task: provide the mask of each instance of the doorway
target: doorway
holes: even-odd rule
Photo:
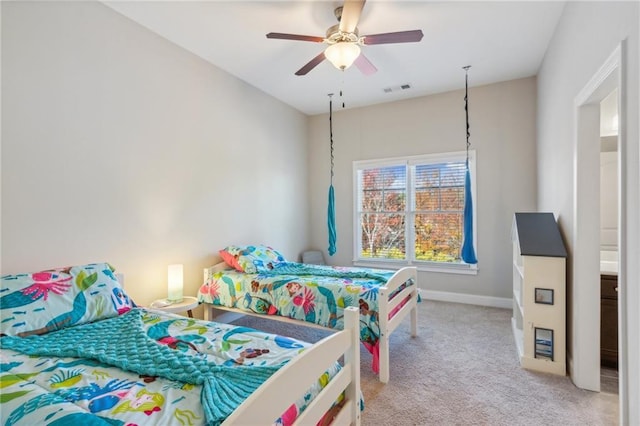
[[[572,337],[568,343],[570,351],[569,368],[571,378],[578,388],[601,392],[600,361],[600,333],[593,332],[600,329],[601,310],[600,253],[600,197],[593,191],[600,192],[600,155],[601,147],[600,128],[601,102],[613,92],[617,91],[616,101],[618,114],[617,159],[618,169],[616,178],[618,183],[617,212],[618,284],[618,334],[619,402],[620,423],[624,422],[628,414],[627,373],[627,329],[625,260],[626,256],[626,199],[626,173],[625,164],[621,159],[625,157],[626,149],[624,134],[625,116],[624,103],[621,99],[625,91],[623,56],[625,45],[624,41],[610,56],[582,90],[575,99],[574,178],[574,216],[572,244],[573,248],[571,269],[569,310],[570,314],[568,321],[571,327]]]
[[[600,166],[599,170],[600,182],[600,238],[599,242],[600,258],[600,334],[600,391],[618,395],[619,382],[618,377],[618,287],[617,282],[618,276],[619,190],[618,182],[620,178],[618,156],[618,123],[619,119],[618,110],[618,92],[617,87],[600,102]]]

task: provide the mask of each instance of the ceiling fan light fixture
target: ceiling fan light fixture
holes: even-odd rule
[[[338,42],[327,47],[324,53],[325,57],[337,68],[341,70],[345,70],[351,66],[360,54],[361,50],[359,46],[356,42]]]

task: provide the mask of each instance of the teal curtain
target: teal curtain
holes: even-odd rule
[[[333,94],[329,94],[329,121],[330,143],[330,183],[328,197],[327,221],[328,229],[328,240],[329,244],[328,253],[332,257],[336,252],[336,247],[337,235],[335,217],[335,200],[333,184],[334,170],[334,149],[333,142],[332,119],[332,98]]]
[[[470,173],[467,160],[467,166],[465,178],[465,198],[463,222],[464,240],[461,252],[461,257],[463,261],[469,264],[477,264],[477,260],[473,242],[473,203],[471,191],[471,182]]]
[[[336,253],[336,249],[337,233],[335,221],[335,204],[334,189],[332,184],[329,188],[328,199],[328,214],[327,218],[328,232],[328,237],[329,243],[328,252],[331,256]]]
[[[469,166],[469,152],[470,144],[469,140],[470,136],[468,101],[468,71],[471,66],[470,65],[463,67],[465,70],[465,95],[464,99],[465,105],[466,127],[466,148],[467,152],[465,182],[465,200],[463,216],[463,225],[464,239],[461,251],[461,257],[463,261],[469,264],[477,264],[477,260],[475,252],[473,237],[473,203],[471,189],[471,180]]]

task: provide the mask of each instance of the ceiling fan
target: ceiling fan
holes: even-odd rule
[[[339,23],[327,29],[325,37],[269,32],[266,37],[272,39],[283,39],[301,41],[306,41],[329,44],[327,48],[297,71],[295,75],[302,76],[308,73],[326,58],[337,68],[343,70],[348,68],[354,63],[363,74],[368,75],[375,73],[377,69],[365,56],[361,51],[360,46],[382,44],[418,42],[423,38],[422,30],[415,30],[360,36],[357,25],[366,0],[345,0],[344,5],[336,8],[334,12]]]

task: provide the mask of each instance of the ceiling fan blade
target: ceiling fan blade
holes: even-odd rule
[[[371,75],[377,72],[377,68],[368,60],[362,52],[356,59],[354,63],[361,72],[365,75]]]
[[[377,34],[364,36],[364,45],[370,45],[396,43],[418,42],[422,40],[423,34],[421,30],[413,30],[409,31],[404,31],[398,32]]]
[[[295,75],[300,76],[306,75],[306,74],[314,68],[325,59],[324,51],[320,53],[320,54],[315,57],[296,72]]]
[[[295,40],[300,41],[321,42],[325,41],[323,37],[292,34],[270,32],[265,36],[270,39],[278,39]]]
[[[339,25],[339,30],[343,32],[349,33],[353,33],[356,28],[363,8],[366,0],[345,0],[343,7]]]

